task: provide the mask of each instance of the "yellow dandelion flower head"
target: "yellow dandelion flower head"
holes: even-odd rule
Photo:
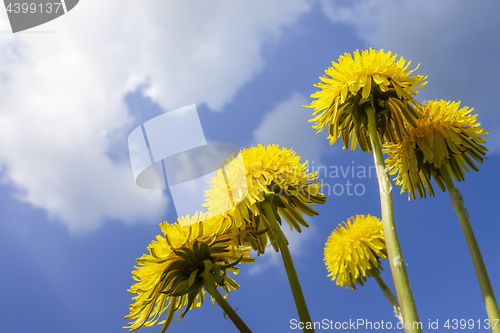
[[[386,258],[387,256],[382,223],[378,218],[370,215],[357,215],[340,224],[331,234],[326,242],[324,251],[325,255],[324,260],[328,271],[330,272],[328,276],[335,280],[337,285],[355,288],[355,284],[363,285],[366,280],[366,276],[372,276],[379,273],[382,268],[378,258]]]
[[[473,160],[482,163],[487,150],[483,144],[487,141],[482,135],[487,134],[477,121],[475,115],[471,115],[472,108],[460,107],[460,102],[454,102],[441,100],[424,102],[420,111],[421,116],[417,121],[417,127],[409,129],[407,137],[400,144],[387,144],[384,152],[390,154],[386,161],[393,175],[397,173],[396,183],[402,186],[401,193],[408,190],[409,199],[416,198],[416,193],[420,197],[426,197],[427,190],[432,197],[434,193],[430,180],[432,176],[442,191],[446,189],[439,169],[445,167],[458,182],[464,180],[465,171],[469,171],[469,168],[479,171]]]
[[[237,273],[236,263],[248,263],[253,261],[250,255],[248,247],[236,247],[230,235],[220,233],[222,222],[215,217],[205,225],[205,221],[184,226],[177,224],[170,224],[166,222],[160,225],[163,235],[158,235],[154,241],[148,246],[149,253],[136,260],[139,265],[133,273],[133,277],[137,282],[127,291],[138,294],[132,298],[136,302],[130,305],[130,314],[124,318],[134,320],[126,327],[132,331],[144,326],[151,326],[158,322],[163,312],[168,311],[165,319],[158,324],[164,324],[163,331],[168,328],[174,316],[176,310],[179,310],[179,322],[186,312],[200,306],[204,301],[203,283],[207,274],[213,276],[221,289],[227,293],[238,288],[238,284],[230,277],[225,274],[227,270]]]
[[[307,161],[301,164],[300,157],[291,149],[281,148],[277,145],[260,145],[242,149],[240,155],[231,159],[241,158],[244,162],[243,178],[239,164],[232,168],[230,159],[225,170],[219,170],[217,174],[211,181],[211,188],[205,193],[206,201],[205,205],[211,213],[224,213],[230,216],[237,228],[244,232],[244,237],[258,253],[263,253],[267,242],[265,232],[267,228],[259,216],[261,215],[259,203],[271,196],[278,215],[283,216],[293,230],[301,231],[301,226],[308,226],[301,213],[312,216],[318,213],[310,206],[325,202],[325,196],[320,192],[321,184],[315,182],[317,177],[315,173],[310,173],[307,168]],[[231,194],[229,200],[227,193]]]
[[[338,63],[332,62],[332,67],[325,69],[325,74],[315,86],[321,89],[310,96],[314,99],[308,107],[314,108],[313,117],[310,121],[316,123],[312,126],[320,132],[328,125],[330,144],[337,143],[341,136],[345,149],[350,148],[354,150],[358,142],[363,151],[371,150],[370,142],[367,138],[367,125],[366,108],[371,106],[375,111],[377,124],[381,136],[390,142],[397,142],[401,140],[405,130],[405,121],[413,125],[418,115],[411,104],[417,104],[411,95],[417,94],[417,89],[425,85],[425,77],[421,75],[408,76],[417,69],[407,71],[411,62],[407,63],[402,57],[397,61],[397,56],[383,50],[374,50],[370,48],[361,52],[357,49],[352,55],[347,53],[339,57]]]

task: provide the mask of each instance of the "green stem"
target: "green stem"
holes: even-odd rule
[[[204,287],[207,292],[212,296],[217,303],[231,320],[241,333],[252,333],[252,332],[239,316],[233,309],[226,300],[221,294],[218,290],[214,278],[205,278]]]
[[[472,260],[479,284],[486,310],[491,324],[492,332],[496,333],[500,333],[500,312],[490,281],[481,253],[471,226],[469,216],[467,211],[465,208],[462,196],[459,191],[454,185],[453,181],[446,167],[442,167],[440,171],[447,188],[453,207],[455,210],[465,237]]]
[[[304,324],[303,332],[310,333],[314,333],[314,329],[308,326],[312,326],[312,322],[298,277],[289,251],[287,242],[281,229],[278,223],[270,202],[268,200],[264,200],[261,204],[261,208],[262,208],[266,218],[278,244],[289,282],[292,292],[299,317],[300,321]]]
[[[388,287],[380,276],[378,272],[377,271],[374,275],[374,276],[378,284],[382,290],[385,296],[388,300],[393,308],[394,312],[394,314],[402,323],[402,318],[399,304],[396,298],[392,293],[389,287]]]
[[[377,174],[379,186],[384,236],[393,279],[403,318],[406,333],[411,333],[422,332],[419,319],[404,260],[401,248],[396,231],[394,217],[394,210],[392,196],[392,186],[389,179],[384,160],[378,133],[376,126],[375,111],[370,106],[366,112],[368,120],[368,128]]]

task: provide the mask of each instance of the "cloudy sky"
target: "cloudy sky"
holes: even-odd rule
[[[196,104],[206,140],[232,142],[240,146],[275,143],[295,149],[314,168],[369,168],[373,161],[368,153],[342,151],[339,146],[329,146],[324,133],[317,136],[308,121],[312,111],[303,108],[325,68],[344,53],[370,47],[390,50],[420,66],[418,72],[428,76],[429,84],[418,94],[417,100],[436,99],[458,100],[473,108],[488,134],[489,158],[460,185],[495,291],[500,295],[500,266],[498,262],[500,225],[494,209],[498,195],[500,159],[500,118],[497,107],[500,44],[497,1],[400,1],[268,0],[240,1],[151,1],[85,0],[59,19],[24,32],[12,35],[5,10],[0,10],[0,244],[2,301],[0,305],[1,332],[122,332],[132,295],[128,293],[134,262],[159,231],[158,223],[177,219],[170,190],[148,190],[135,186],[128,153],[127,138],[132,130],[147,120],[179,107]],[[485,320],[485,311],[465,242],[447,195],[410,202],[395,191],[396,221],[421,321],[455,319]],[[311,227],[300,234],[289,234],[298,272],[314,320],[346,321],[361,318],[396,322],[390,307],[374,280],[352,292],[336,286],[328,277],[323,262],[323,246],[331,231],[341,222],[356,214],[380,215],[376,177],[359,178],[341,174],[337,177],[321,175],[331,190],[319,216],[309,219]],[[227,298],[254,332],[292,332],[288,322],[297,316],[279,256],[266,254],[242,269],[236,279],[242,287]],[[208,303],[188,313],[181,323],[174,322],[168,332],[235,332],[233,325],[222,316],[222,311]],[[340,191],[348,181],[359,189],[358,195]],[[392,286],[387,262],[382,277]],[[145,332],[158,332],[160,327],[140,329]]]

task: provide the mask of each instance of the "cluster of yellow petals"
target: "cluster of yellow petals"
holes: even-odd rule
[[[301,213],[312,216],[318,212],[309,206],[325,202],[325,196],[320,192],[321,184],[315,182],[317,177],[316,173],[310,173],[307,168],[307,161],[300,163],[300,157],[291,149],[281,148],[277,145],[259,145],[242,149],[239,155],[228,160],[224,169],[219,169],[216,176],[211,179],[211,188],[206,193],[206,201],[205,205],[211,214],[221,214],[231,221],[239,231],[237,239],[237,243],[251,245],[259,254],[264,252],[267,242],[267,219],[261,214],[259,204],[271,196],[278,215],[283,216],[291,228],[301,232],[301,226],[308,226]],[[244,178],[241,177],[241,169],[244,165]],[[231,163],[240,159],[242,163]]]
[[[330,235],[325,245],[324,254],[324,261],[330,276],[335,280],[337,285],[349,287],[350,285],[353,290],[356,284],[363,285],[367,276],[372,276],[380,271],[381,265],[378,258],[387,258],[387,253],[384,238],[382,222],[376,217],[369,215],[357,215],[340,224]]]
[[[386,144],[384,153],[391,153],[385,162],[391,170],[392,175],[397,173],[396,183],[402,186],[401,193],[408,190],[409,199],[416,198],[417,192],[420,197],[426,197],[426,187],[430,195],[435,195],[430,181],[431,176],[444,192],[444,182],[439,170],[443,167],[458,181],[464,180],[465,171],[469,171],[469,168],[479,171],[473,160],[482,163],[486,150],[483,144],[487,141],[481,136],[487,134],[477,121],[476,116],[470,114],[473,109],[466,107],[460,107],[460,102],[454,102],[441,100],[423,102],[416,128],[408,128],[408,136],[399,144]]]
[[[157,323],[163,313],[167,311],[167,318],[158,324],[164,324],[164,330],[168,328],[177,310],[179,311],[179,321],[187,311],[200,306],[204,301],[204,293],[200,279],[200,275],[206,269],[204,261],[210,260],[210,267],[224,266],[234,262],[248,263],[252,261],[248,247],[237,247],[234,243],[231,236],[227,234],[227,229],[221,216],[216,216],[203,221],[182,226],[178,223],[174,224],[164,223],[160,224],[163,235],[159,235],[148,247],[149,254],[145,254],[137,260],[139,265],[133,273],[133,277],[137,282],[127,291],[138,294],[132,299],[136,302],[130,305],[130,314],[124,318],[135,320],[127,327],[132,331],[144,326],[151,326]],[[219,286],[227,293],[232,289],[237,289],[238,285],[232,278],[224,274]],[[201,217],[196,214],[191,217],[185,216],[182,220],[191,219],[198,221]],[[237,273],[237,267],[229,267],[227,270]]]
[[[363,151],[367,151],[371,149],[366,131],[366,120],[365,107],[375,107],[377,121],[386,123],[385,129],[381,131],[381,136],[392,142],[401,138],[401,132],[405,121],[411,124],[416,116],[412,106],[407,103],[416,103],[411,96],[417,93],[417,89],[425,85],[425,77],[420,75],[408,76],[417,69],[407,71],[409,64],[402,57],[397,61],[397,56],[383,50],[374,50],[370,48],[361,52],[357,50],[352,54],[347,53],[339,57],[338,63],[332,62],[332,67],[325,69],[325,74],[315,86],[322,89],[311,95],[314,99],[309,107],[314,109],[313,118],[309,120],[316,123],[312,126],[320,132],[328,126],[330,144],[336,142],[340,136],[344,143],[344,148],[355,149],[357,142]]]

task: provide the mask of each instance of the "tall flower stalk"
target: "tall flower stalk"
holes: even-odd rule
[[[291,289],[298,314],[301,322],[306,323],[312,323],[311,317],[309,312],[299,279],[288,247],[288,243],[278,223],[277,217],[272,206],[272,199],[270,200],[266,200],[261,203],[262,210],[276,239],[287,275],[289,283]],[[306,325],[303,332],[314,332],[314,329],[310,328]]]
[[[417,89],[426,84],[422,75],[410,76],[413,71],[406,71],[410,64],[403,59],[382,50],[377,51],[372,49],[362,52],[356,51],[351,55],[347,53],[339,58],[338,63],[332,62],[332,66],[325,70],[326,75],[320,78],[321,82],[315,86],[322,89],[310,96],[314,99],[309,107],[314,109],[312,121],[314,128],[321,132],[324,128],[328,128],[330,144],[336,143],[340,137],[346,149],[354,150],[357,145],[365,152],[372,150],[378,178],[384,234],[390,266],[404,322],[409,324],[405,326],[406,332],[422,332],[418,324],[419,319],[395,226],[392,196],[392,187],[387,174],[380,144],[385,142],[396,143],[401,142],[407,133],[407,127],[415,126],[418,114],[415,108],[416,102],[411,95],[417,94]]]
[[[242,333],[252,333],[246,324],[240,317],[236,312],[230,305],[224,296],[219,292],[218,288],[218,284],[213,275],[207,274],[204,279],[203,286],[205,290],[206,290],[222,309],[238,330]]]
[[[418,314],[404,260],[395,225],[393,201],[392,196],[392,187],[384,161],[378,133],[376,128],[374,111],[369,109],[367,110],[368,126],[377,174],[379,184],[379,188],[383,226],[384,233],[391,270],[399,302],[404,323],[411,323],[405,326],[405,332],[421,332],[417,325],[416,329],[413,324],[420,322]]]
[[[385,282],[384,282],[379,273],[377,273],[373,275],[378,284],[382,291],[383,291],[384,295],[391,305],[392,306],[394,315],[404,324],[403,321],[399,304],[396,297],[393,295],[390,289]]]
[[[492,324],[494,319],[500,320],[500,311],[475,237],[470,222],[469,216],[465,208],[461,194],[454,185],[453,179],[460,181],[465,180],[465,172],[471,169],[478,171],[474,161],[482,163],[487,150],[483,144],[487,141],[481,136],[487,134],[476,120],[476,116],[468,114],[473,110],[466,107],[460,107],[460,102],[442,101],[425,101],[420,111],[421,115],[417,121],[417,126],[408,130],[408,136],[400,143],[387,145],[386,152],[391,154],[387,159],[387,163],[393,174],[397,173],[396,183],[402,186],[401,192],[408,190],[408,198],[426,197],[427,193],[433,197],[434,192],[431,182],[432,177],[442,191],[448,190],[452,204],[455,210],[465,237],[476,273],[489,319]],[[490,325],[494,333],[500,332],[500,325]]]
[[[498,324],[500,320],[500,313],[498,305],[479,247],[470,223],[469,214],[465,208],[462,196],[459,191],[454,185],[451,176],[444,167],[441,172],[454,208],[458,218],[467,243],[478,281],[489,320],[490,320],[492,332],[496,333],[500,333],[500,325]]]

